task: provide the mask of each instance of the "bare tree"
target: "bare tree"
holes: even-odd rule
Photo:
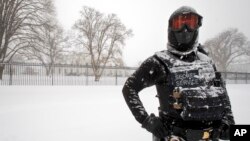
[[[41,21],[41,26],[32,26],[30,33],[32,36],[32,38],[30,38],[30,47],[25,49],[26,50],[22,50],[22,53],[30,60],[34,60],[39,62],[42,63],[46,70],[46,74],[48,75],[52,73],[52,69],[54,64],[60,62],[58,61],[62,60],[65,46],[65,43],[67,39],[68,38],[64,37],[63,29],[59,26],[56,17],[55,19],[56,15],[54,4],[52,1],[48,1],[51,2],[44,5],[45,9],[47,10],[43,12],[43,19],[45,21]]]
[[[31,26],[36,27],[34,26],[39,26],[44,23],[40,21],[44,21],[42,13],[47,10],[44,9],[47,4],[49,4],[49,0],[0,0],[0,55],[0,63],[7,62],[9,62],[16,52],[20,51],[19,50],[27,47],[30,46],[29,39],[33,37],[29,35],[29,31]],[[0,79],[2,79],[2,74],[4,69],[4,65],[0,64]]]
[[[81,18],[75,23],[74,27],[78,33],[77,44],[84,48],[90,57],[91,64],[95,77],[95,81],[99,81],[104,69],[107,64],[115,64],[115,60],[117,62],[121,62],[122,50],[122,46],[126,45],[125,44],[125,40],[132,35],[132,30],[128,30],[121,22],[115,14],[105,15],[99,12],[94,9],[88,7],[84,7],[81,11]]]
[[[249,49],[248,42],[247,44],[247,39],[244,34],[238,31],[237,29],[233,28],[234,29],[229,29],[221,33],[215,37],[205,42],[204,46],[208,48],[209,51],[211,56],[215,61],[216,66],[217,66],[219,71],[227,71],[229,65],[236,61],[238,59],[244,57],[242,56],[246,56]]]
[[[31,41],[30,42],[30,47],[19,51],[19,54],[21,54],[30,60],[38,61],[38,62],[42,63],[46,70],[46,74],[48,75],[52,73],[52,69],[55,63],[59,63],[63,58],[63,54],[65,51],[65,47],[64,43],[66,42],[67,38],[63,36],[63,30],[57,24],[53,25],[48,25],[46,24],[42,26],[33,30],[33,37]]]
[[[68,64],[84,65],[89,64],[90,60],[89,54],[87,53],[85,48],[77,46],[80,44],[76,43],[76,38],[77,34],[72,30],[71,30],[64,34],[67,38],[67,42],[66,40],[65,45],[66,46],[65,51],[62,58],[61,62]]]

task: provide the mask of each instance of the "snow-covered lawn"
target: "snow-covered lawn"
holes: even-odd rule
[[[101,141],[151,141],[151,135],[138,124],[130,112],[123,98],[121,90],[122,86],[45,86],[0,86],[0,141]],[[250,84],[231,84],[227,86],[229,93],[235,118],[237,124],[250,124],[250,110],[249,106],[250,100]],[[157,113],[158,101],[155,96],[156,92],[154,87],[143,90],[140,95],[145,107],[149,113],[153,112]]]

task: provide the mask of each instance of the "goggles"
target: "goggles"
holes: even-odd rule
[[[199,15],[192,13],[186,13],[188,14],[184,14],[178,15],[172,18],[172,20],[170,22],[170,26],[172,29],[172,30],[176,31],[181,30],[184,26],[185,24],[190,30],[194,30],[196,29],[201,25],[200,23],[201,17]]]

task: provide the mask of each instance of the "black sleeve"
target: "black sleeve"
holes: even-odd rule
[[[153,85],[157,83],[162,79],[165,74],[164,69],[160,64],[154,57],[150,57],[145,61],[142,64],[127,80],[124,85],[122,92],[126,102],[132,113],[138,122],[141,123],[145,120],[148,115],[140,99],[138,94],[141,90],[145,88]]]
[[[226,84],[224,81],[223,84],[224,82],[223,87],[225,88],[226,92],[227,100],[226,98],[225,105],[226,106],[225,109],[226,109],[225,114],[222,120],[222,122],[228,125],[234,125],[235,123],[233,113],[232,113],[230,100],[226,89]]]
[[[222,122],[228,125],[234,125],[235,123],[234,118],[231,107],[231,103],[228,95],[226,87],[226,83],[224,79],[222,77],[220,72],[218,72],[216,67],[214,63],[213,65],[214,69],[216,72],[216,77],[219,77],[222,87],[225,89],[226,98],[225,103],[225,110],[226,108],[224,116],[222,120]]]

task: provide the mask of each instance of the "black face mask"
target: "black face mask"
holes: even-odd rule
[[[192,40],[194,36],[194,32],[189,31],[185,29],[179,32],[175,32],[174,34],[177,41],[180,45],[183,44],[184,44],[188,45]]]
[[[173,34],[176,44],[175,42],[175,46],[173,46],[176,50],[181,51],[187,51],[193,48],[194,43],[196,40],[198,31],[197,33],[196,29],[195,31],[191,31],[185,28],[181,29],[183,30],[177,31],[173,31],[172,30]]]

